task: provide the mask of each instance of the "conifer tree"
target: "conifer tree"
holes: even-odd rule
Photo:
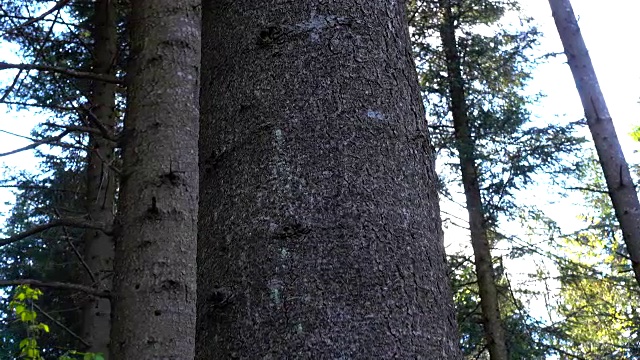
[[[554,18],[583,107],[585,111],[586,120],[590,130],[607,185],[609,195],[622,231],[632,269],[635,275],[636,281],[640,287],[640,203],[636,187],[620,144],[594,69],[571,5],[570,0],[549,0]]]
[[[203,1],[203,75],[200,153],[201,190],[198,250],[198,304],[197,359],[248,358],[422,358],[459,359],[438,207],[437,180],[413,62],[403,2],[346,0],[331,2],[314,0],[291,3],[268,0],[257,6],[244,1]]]
[[[576,150],[581,141],[573,136],[573,124],[563,127],[552,124],[540,127],[529,125],[528,97],[522,95],[533,62],[527,53],[536,42],[537,31],[534,27],[508,31],[496,26],[507,12],[519,10],[515,1],[468,0],[455,2],[444,0],[438,2],[416,1],[411,4],[414,50],[423,87],[423,94],[428,107],[435,144],[445,163],[455,162],[453,168],[459,175],[469,216],[469,226],[481,312],[486,344],[492,359],[519,358],[517,352],[509,353],[507,338],[499,308],[501,304],[518,307],[518,301],[509,296],[508,287],[498,286],[499,276],[495,269],[491,249],[502,236],[499,230],[500,217],[513,216],[521,205],[516,204],[514,195],[532,182],[534,174],[543,172],[563,173],[572,169],[572,164],[564,160],[566,154]],[[448,168],[441,167],[444,193],[448,194],[455,188],[447,178]],[[478,30],[481,25],[497,27],[493,35],[486,35]],[[473,325],[460,323],[461,329],[474,329]],[[477,349],[469,344],[462,344],[465,349]],[[471,322],[468,316],[460,318]],[[470,289],[458,288],[466,292]]]
[[[146,0],[131,2],[131,14],[128,20],[131,43],[127,88],[128,99],[124,131],[123,165],[118,203],[114,276],[113,320],[111,335],[112,358],[117,359],[192,359],[194,355],[196,300],[196,248],[198,205],[198,105],[200,58],[200,15],[199,2],[194,0]]]
[[[89,107],[87,114],[88,122],[102,131],[97,134],[89,133],[86,170],[87,174],[86,203],[87,218],[105,224],[113,224],[115,212],[115,199],[117,184],[117,168],[119,164],[115,151],[116,147],[115,137],[117,124],[116,105],[116,84],[94,80],[90,88]],[[93,73],[115,76],[118,65],[118,49],[119,45],[117,29],[118,14],[115,0],[99,0],[95,2],[92,21],[92,36],[93,40],[92,57],[93,64],[92,69]],[[114,243],[111,235],[99,230],[86,230],[83,243],[86,268],[84,272],[86,285],[109,291],[112,287]],[[88,300],[83,309],[83,326],[82,337],[91,345],[87,350],[93,353],[101,353],[108,360],[111,322],[111,304],[108,298],[93,298]]]
[[[114,49],[117,45],[115,2],[98,1],[96,9],[81,3],[58,2],[52,8],[44,8],[38,2],[2,2],[3,31],[4,39],[19,44],[23,62],[19,64],[2,63],[2,69],[21,68],[13,82],[3,89],[2,102],[25,110],[46,109],[50,118],[33,133],[33,144],[2,155],[6,156],[47,146],[60,148],[45,156],[42,172],[50,175],[43,178],[35,172],[26,179],[8,179],[4,186],[17,185],[19,207],[15,207],[10,222],[11,236],[3,241],[4,248],[29,249],[30,256],[17,263],[9,251],[5,259],[10,266],[4,268],[5,284],[23,281],[37,281],[44,286],[50,286],[52,281],[68,289],[47,291],[41,305],[43,314],[60,325],[51,342],[43,342],[43,350],[64,349],[89,350],[107,355],[109,325],[109,304],[108,299],[94,296],[97,292],[107,293],[111,276],[109,248],[110,238],[108,234],[112,219],[115,184],[114,170],[117,166],[114,155],[115,124],[117,108],[114,101],[117,79],[114,75],[121,62]],[[44,207],[34,209],[29,203],[39,198],[44,200]],[[94,295],[70,292],[72,288],[77,290],[83,288]],[[85,308],[84,320],[80,315],[74,308]],[[65,314],[64,318],[53,319],[49,314]],[[65,266],[50,267],[47,263],[61,263]],[[88,171],[87,182],[79,182]],[[85,281],[87,286],[74,286]],[[108,16],[110,21],[100,20]]]

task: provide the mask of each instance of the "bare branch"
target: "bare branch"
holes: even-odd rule
[[[31,25],[45,18],[45,17],[62,8],[70,2],[70,0],[59,0],[53,7],[42,14],[36,17],[26,21],[13,28],[8,31],[12,32],[21,28],[24,27]]]
[[[106,128],[104,124],[97,117],[92,111],[90,105],[86,105],[78,109],[88,116],[90,123],[97,127],[105,138],[114,141],[118,142],[118,137],[113,134],[113,132]]]
[[[80,192],[76,190],[66,189],[61,188],[59,189],[51,187],[45,186],[27,185],[19,183],[12,184],[6,183],[4,184],[0,183],[0,188],[15,188],[21,190],[41,190],[55,192],[63,192],[76,193],[80,193]]]
[[[567,187],[566,190],[576,190],[588,192],[600,193],[605,194],[609,194],[609,192],[605,190],[596,189],[588,187]]]
[[[111,234],[111,230],[105,228],[104,224],[88,221],[84,219],[78,219],[68,218],[66,219],[57,219],[45,224],[38,225],[30,229],[23,232],[4,239],[0,239],[0,246],[3,246],[17,242],[28,237],[42,232],[49,229],[62,226],[66,226],[78,228],[94,229],[103,231],[106,234]]]
[[[97,284],[98,282],[92,270],[88,264],[86,262],[84,258],[75,245],[72,240],[68,233],[68,231],[63,227],[64,230],[66,235],[65,237],[67,241],[67,242],[72,249],[74,253],[83,266],[87,272],[92,281],[92,284]]]
[[[71,290],[80,291],[85,293],[91,295],[102,298],[110,298],[111,294],[109,291],[99,290],[95,288],[73,283],[53,282],[48,282],[32,279],[19,279],[15,280],[0,280],[0,286],[7,286],[28,285],[36,287],[50,288],[67,290]]]
[[[4,102],[15,88],[18,84],[18,82],[22,83],[20,80],[23,70],[19,70],[11,84],[8,88],[6,88],[3,94],[0,98],[0,102]],[[54,21],[49,28],[43,42],[37,50],[34,57],[34,61],[40,58],[45,48],[44,44],[50,39],[56,21]],[[55,20],[58,20],[60,12],[56,12]],[[8,15],[8,14],[1,5],[0,8],[4,13]],[[21,30],[19,31],[25,33],[19,27],[15,27]],[[12,23],[15,23],[12,18]]]
[[[553,344],[543,343],[545,344],[540,344],[541,346],[545,346],[554,351],[567,357],[569,357],[580,360],[585,360],[587,359],[583,357],[575,354],[570,353],[562,349],[552,345]]]
[[[73,337],[82,342],[85,346],[90,347],[91,345],[85,340],[63,324],[59,321],[50,315],[46,312],[40,307],[37,304],[33,303],[33,305],[39,312],[64,330]]]
[[[95,155],[105,164],[118,175],[121,176],[122,176],[122,170],[116,167],[114,164],[115,159],[110,161],[107,161],[98,151],[92,150]]]
[[[74,252],[76,256],[83,266],[89,275],[92,281],[92,284],[97,284],[97,280],[92,270],[83,257],[73,242],[71,236],[70,236],[66,227],[63,227],[63,231],[65,234],[65,238],[67,242]],[[56,215],[60,218],[60,213],[58,209],[54,209]]]
[[[8,134],[14,136],[30,140],[31,141],[35,141],[34,139],[28,136],[18,134],[5,130],[0,129],[0,132]]]
[[[115,134],[104,126],[96,117],[88,106],[84,107],[71,107],[35,104],[26,102],[4,101],[3,103],[10,105],[25,106],[29,106],[45,108],[64,111],[75,111],[80,113],[86,115],[90,123],[95,126],[95,128],[87,126],[62,125],[49,122],[41,124],[44,126],[55,127],[65,129],[74,132],[82,132],[101,135],[106,139],[118,143],[121,139],[121,134]],[[26,138],[33,141],[38,141],[28,137],[15,134],[1,129],[0,132],[5,132],[9,134]],[[0,156],[4,156],[2,153]]]
[[[2,157],[25,151],[34,149],[41,145],[46,144],[51,144],[59,141],[71,132],[71,130],[65,130],[60,134],[55,136],[44,138],[24,147],[20,148],[4,153],[0,153],[0,157]]]
[[[23,70],[20,70],[13,80],[9,87],[5,90],[3,94],[0,98],[0,102],[4,102],[8,97],[10,94],[14,89],[20,79]]]
[[[101,74],[99,74],[60,67],[44,65],[30,64],[11,64],[13,63],[0,62],[0,70],[9,69],[31,70],[46,71],[68,75],[76,78],[97,80],[109,83],[118,84],[122,83],[123,81],[115,77]]]
[[[14,133],[4,130],[0,129],[0,132],[19,137],[27,139],[36,143],[35,145],[33,144],[27,146],[23,148],[17,149],[7,153],[1,154],[0,153],[0,157],[8,155],[22,151],[31,149],[35,148],[40,145],[45,144],[49,144],[61,147],[67,149],[75,149],[79,150],[88,151],[87,148],[63,142],[58,139],[54,139],[57,137],[52,137],[40,140],[35,139],[30,137]],[[67,135],[72,131],[68,131],[63,135]]]
[[[46,126],[60,128],[65,129],[71,132],[79,132],[95,134],[99,135],[103,135],[103,133],[98,129],[92,127],[84,126],[67,125],[63,125],[52,123],[44,123],[41,125]],[[109,140],[116,141],[112,139],[111,139],[107,139]]]
[[[11,101],[2,101],[2,103],[9,105],[13,105],[27,107],[38,107],[42,108],[58,110],[63,111],[76,111],[79,110],[75,107],[68,107],[55,105],[41,104],[31,103],[27,102]]]
[[[12,15],[6,14],[8,15],[0,15],[0,19],[1,19],[23,20],[28,21],[38,21],[37,18],[26,16],[16,15]],[[39,21],[51,23],[49,22],[55,22],[59,24],[65,25],[69,27],[79,28],[81,27],[79,24],[75,23],[71,23],[58,19],[40,19]],[[17,24],[14,26],[21,26],[19,27],[25,26],[21,24]],[[9,31],[13,30],[12,28],[11,30],[7,30]]]

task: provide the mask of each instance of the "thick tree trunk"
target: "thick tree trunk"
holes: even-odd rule
[[[549,0],[554,19],[584,108],[587,121],[603,171],[616,216],[619,222],[627,248],[636,280],[640,286],[640,205],[637,192],[632,179],[629,168],[621,148],[614,126],[601,90],[589,55],[569,0]]]
[[[440,222],[434,165],[404,17],[404,3],[376,0],[309,1],[287,2],[266,0],[257,5],[250,2],[225,0],[203,2],[203,57],[201,137],[201,192],[198,249],[198,296],[197,359],[326,358],[408,359],[413,358],[460,359]]]
[[[86,202],[87,213],[90,219],[110,226],[114,220],[114,205],[116,186],[115,172],[111,168],[115,155],[115,143],[98,135],[91,134],[89,153],[88,151]],[[107,0],[100,0],[95,3],[93,36],[94,40],[93,61],[93,73],[114,76],[118,46],[115,1]],[[111,290],[114,252],[113,237],[99,230],[87,230],[84,235],[84,257],[89,273],[84,276],[86,285],[95,286],[102,290]],[[82,335],[90,345],[89,352],[101,353],[108,359],[111,322],[111,305],[109,299],[99,298],[91,298],[83,309]],[[116,124],[115,109],[115,99],[116,85],[95,80],[90,100],[95,120],[100,122],[109,131],[114,132]]]
[[[485,222],[481,194],[478,181],[477,166],[475,162],[475,144],[470,132],[465,93],[460,60],[455,32],[455,21],[452,15],[451,2],[447,0],[440,0],[440,6],[442,13],[442,22],[440,34],[447,65],[450,105],[453,121],[456,144],[459,155],[461,174],[469,217],[470,233],[476,268],[485,337],[489,351],[491,360],[506,360],[508,356],[504,331],[500,317],[497,288],[495,282],[492,260]]]
[[[200,13],[199,2],[195,0],[142,0],[132,2],[132,11],[130,19],[131,57],[128,86],[128,106],[125,127],[126,138],[123,159],[124,163],[118,215],[114,288],[115,293],[112,335],[112,356],[116,359],[190,359],[194,358],[196,282],[196,260],[198,173],[197,148],[199,111],[198,106],[200,50]]]

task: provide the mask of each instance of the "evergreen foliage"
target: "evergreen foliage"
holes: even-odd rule
[[[476,162],[482,198],[485,228],[495,235],[492,240],[492,246],[505,237],[499,235],[500,220],[516,219],[526,205],[518,201],[518,194],[535,185],[535,180],[544,175],[558,181],[563,177],[570,176],[581,168],[581,163],[575,157],[585,140],[575,134],[583,123],[580,121],[563,125],[550,123],[540,126],[540,121],[533,121],[530,107],[538,98],[526,95],[525,88],[537,61],[531,57],[531,51],[538,43],[539,31],[531,25],[531,19],[520,17],[520,26],[502,25],[507,15],[520,14],[517,1],[466,0],[453,3],[452,8],[463,80],[473,149],[473,158]],[[450,111],[451,101],[448,92],[447,62],[437,33],[441,26],[447,26],[442,21],[442,10],[434,1],[413,1],[410,6],[413,45],[434,145],[439,153],[440,173],[443,195],[449,199],[454,199],[453,193],[460,188],[458,157]],[[513,295],[522,292],[511,287],[501,266],[494,259],[495,277],[498,288],[502,320],[506,331],[509,354],[511,359],[544,358],[552,351],[544,344],[548,338],[540,321],[530,316],[519,299]],[[454,286],[462,348],[467,358],[475,358],[486,351],[486,341],[482,335],[478,291],[472,261],[459,261],[461,255],[449,256],[450,266],[454,268],[452,279]],[[529,250],[518,254],[525,257]]]
[[[538,60],[530,55],[541,37],[532,20],[522,14],[516,0],[455,0],[453,10],[475,160],[478,170],[485,222],[492,246],[499,244],[508,250],[492,259],[510,359],[640,359],[640,293],[634,280],[620,230],[596,159],[582,162],[575,153],[584,151],[584,139],[576,135],[584,121],[562,124],[534,118],[532,107],[541,95],[528,95],[526,88]],[[6,238],[57,219],[85,217],[86,163],[91,133],[101,132],[91,120],[91,78],[69,76],[62,71],[19,70],[0,90],[0,101],[19,111],[32,111],[47,119],[30,134],[41,166],[32,171],[6,174],[0,186],[15,188],[15,200],[3,230]],[[3,41],[18,45],[22,63],[91,73],[93,1],[54,2],[48,1],[0,0],[0,33]],[[439,157],[441,193],[448,200],[456,200],[460,188],[458,154],[451,117],[446,60],[437,34],[442,24],[442,10],[436,0],[412,0],[407,4],[415,57],[432,140]],[[81,259],[83,230],[60,225],[0,248],[0,280],[34,279],[78,284],[84,270]],[[48,325],[50,332],[38,334],[38,347],[45,358],[56,358],[87,347],[80,338],[81,309],[88,299],[86,293],[47,287],[39,297],[38,321]],[[478,283],[472,260],[463,252],[448,254],[449,276],[453,288],[462,351],[466,359],[488,359],[479,300]],[[519,198],[542,178],[559,185],[570,176],[580,181],[584,228],[571,234],[562,234],[557,223]],[[17,321],[11,301],[21,288],[16,286],[0,289],[0,360],[17,358],[21,351],[20,340],[28,337],[25,326]],[[554,267],[538,271],[535,288],[517,287],[509,280],[509,269],[504,269],[503,257],[522,258],[535,254],[546,257]],[[538,246],[501,234],[501,224],[522,221],[524,228],[541,225],[544,231],[532,232]],[[547,304],[554,323],[542,322],[525,299],[540,294],[554,299]],[[129,53],[126,21],[120,20],[119,29],[118,77],[122,78]],[[127,89],[121,87],[116,110],[120,120],[123,116]],[[119,0],[119,19],[126,19],[129,1]],[[545,282],[559,285],[557,294],[538,285]],[[40,21],[29,21],[51,9],[55,10]],[[640,143],[640,126],[629,134]],[[119,124],[112,139],[121,141]],[[633,169],[637,179],[640,166]],[[120,169],[120,160],[111,165]]]
[[[40,166],[32,171],[5,175],[2,187],[14,187],[16,199],[4,229],[5,236],[9,237],[58,219],[85,219],[86,159],[89,143],[88,129],[98,132],[91,120],[92,105],[88,103],[91,79],[72,76],[59,71],[34,71],[20,70],[0,93],[1,101],[17,111],[32,112],[45,120],[33,130],[31,136]],[[70,69],[90,73],[92,61],[92,32],[93,2],[78,1],[53,3],[49,1],[8,1],[0,1],[0,32],[3,41],[19,45],[18,54],[24,64],[36,64],[48,69]],[[0,263],[0,279],[9,280],[34,279],[48,282],[77,283],[81,282],[81,274],[87,271],[82,264],[83,230],[69,226],[58,226],[3,247]],[[51,288],[45,291],[39,302],[43,320],[51,325],[53,331],[39,339],[39,345],[46,356],[60,356],[70,349],[84,349],[86,345],[79,336],[81,328],[81,307],[90,298],[82,292]],[[8,305],[12,294],[11,287],[2,293],[0,332],[2,336],[0,355],[12,358],[16,353],[21,331],[19,324],[13,323]],[[123,47],[117,62],[123,65],[126,54],[124,22],[120,34]],[[41,21],[30,21],[51,9],[56,9]],[[124,105],[121,97],[118,107]]]
[[[580,217],[586,227],[570,235],[563,237],[558,246],[567,257],[557,259],[559,274],[560,289],[558,304],[554,309],[562,320],[555,329],[561,334],[557,342],[573,353],[580,354],[585,359],[630,359],[640,357],[640,312],[637,305],[640,301],[640,292],[635,281],[619,226],[606,190],[606,186],[599,163],[592,154],[589,166],[579,175],[583,183],[584,210]]]

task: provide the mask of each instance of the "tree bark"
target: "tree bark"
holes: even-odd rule
[[[142,0],[132,2],[130,19],[131,57],[128,75],[128,105],[125,123],[126,141],[124,145],[122,184],[119,201],[116,246],[112,340],[112,358],[120,359],[190,359],[194,357],[196,287],[196,258],[198,179],[198,159],[197,155],[200,46],[200,2],[193,0]]]
[[[115,143],[96,134],[89,134],[90,138],[87,168],[86,210],[90,220],[105,224],[114,224],[114,206],[116,186],[116,175],[110,166],[115,156]],[[93,57],[93,70],[96,74],[115,76],[115,62],[118,50],[117,23],[115,1],[107,0],[100,0],[95,3],[93,31],[94,44]],[[84,236],[84,259],[91,274],[85,274],[84,279],[85,284],[102,291],[110,291],[112,287],[114,249],[113,236],[96,229],[86,229]],[[108,360],[111,323],[111,304],[110,299],[91,297],[83,307],[82,338],[91,345],[87,351],[95,353],[102,353]],[[96,120],[113,133],[116,127],[115,104],[116,85],[94,80],[90,101]]]
[[[198,292],[197,359],[260,358],[418,358],[460,359],[455,320],[446,268],[433,158],[404,16],[404,3],[375,0],[361,2],[353,0],[284,2],[273,0],[262,1],[259,6],[246,1],[204,1],[203,6],[203,52],[201,137],[200,146],[201,192],[198,249]]]
[[[460,58],[455,31],[455,20],[452,14],[452,3],[448,0],[440,0],[440,9],[442,13],[442,24],[440,30],[440,35],[447,65],[448,81],[450,101],[449,105],[453,120],[454,132],[459,159],[462,180],[469,218],[470,234],[473,251],[480,298],[480,304],[482,312],[484,333],[491,360],[507,360],[508,356],[505,338],[505,334],[500,317],[497,287],[495,281],[490,246],[487,235],[477,167],[475,160],[475,143],[471,135],[467,110],[466,98]]]
[[[634,184],[603,95],[600,88],[586,45],[583,39],[571,5],[570,0],[549,0],[553,16],[584,108],[587,121],[604,174],[612,204],[619,222],[637,283],[640,285],[640,205],[636,188]]]

